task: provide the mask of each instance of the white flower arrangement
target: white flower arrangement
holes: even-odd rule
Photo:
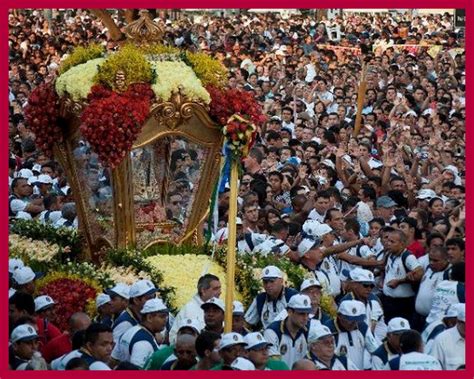
[[[141,271],[137,273],[135,268],[133,267],[114,266],[108,265],[103,265],[100,270],[109,276],[111,280],[115,283],[120,283],[118,282],[124,283],[128,285],[132,285],[135,282],[140,279],[144,279],[151,280],[150,275],[145,272]]]
[[[156,82],[152,84],[152,88],[156,96],[163,101],[168,101],[171,97],[173,92],[176,92],[181,86],[182,90],[182,93],[191,100],[204,102],[205,104],[209,104],[211,100],[210,95],[202,85],[201,81],[197,77],[193,70],[182,61],[151,61],[150,63],[156,74]]]
[[[34,240],[15,234],[9,234],[9,244],[10,254],[13,256],[18,255],[27,258],[28,261],[32,260],[40,262],[49,262],[60,252],[60,247],[56,244],[51,244],[47,242],[39,240]]]
[[[98,67],[105,61],[105,58],[97,58],[73,67],[57,78],[55,85],[56,91],[60,97],[64,96],[66,93],[70,95],[73,100],[78,101],[86,98],[94,84],[94,78],[98,71]]]

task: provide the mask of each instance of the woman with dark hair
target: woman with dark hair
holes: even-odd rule
[[[422,256],[426,253],[425,249],[422,245],[418,240],[421,236],[420,232],[417,226],[417,220],[410,217],[406,217],[400,220],[399,227],[404,233],[407,236],[408,242],[407,250],[411,252],[418,258]]]

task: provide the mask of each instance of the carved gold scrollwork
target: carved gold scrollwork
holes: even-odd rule
[[[194,110],[197,103],[189,102],[187,98],[181,94],[181,88],[178,91],[174,92],[172,98],[167,102],[160,103],[152,107],[151,113],[157,121],[166,125],[169,129],[173,130],[180,124],[189,119],[193,116]]]
[[[125,33],[128,38],[138,44],[156,43],[161,41],[165,32],[165,30],[158,24],[151,19],[148,10],[141,10],[139,19],[129,24],[125,29]]]
[[[60,116],[61,117],[66,119],[72,116],[80,117],[79,116],[84,108],[84,103],[78,102],[76,102],[69,97],[65,97],[60,100],[59,114]]]

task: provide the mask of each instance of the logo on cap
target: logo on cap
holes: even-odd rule
[[[265,274],[269,274],[269,269],[266,269],[265,272]]]
[[[401,321],[400,324],[402,327],[405,327],[405,325],[404,321]]]
[[[307,299],[304,299],[304,304],[305,306],[309,304],[308,303]]]
[[[234,335],[233,338],[234,341],[238,341],[238,336],[236,335]]]
[[[151,282],[146,282],[146,284],[150,289],[152,287],[150,283]]]
[[[310,284],[314,284],[315,282],[312,278],[309,282]]]
[[[27,329],[29,333],[34,333],[34,331],[32,327],[30,326],[29,325]]]
[[[192,322],[192,320],[191,319],[187,319],[187,324],[191,324]]]
[[[258,334],[257,337],[257,338],[260,342],[262,340],[262,336]]]
[[[52,300],[48,295],[45,299],[46,301],[51,302],[52,302]]]
[[[288,350],[288,348],[286,344],[284,344],[280,347],[280,351],[282,355],[286,354],[286,353]]]
[[[357,309],[355,307],[352,309],[352,313],[355,314],[357,313]]]

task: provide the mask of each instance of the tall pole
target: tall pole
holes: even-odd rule
[[[228,242],[227,263],[226,286],[225,309],[226,309],[225,313],[224,332],[228,333],[232,331],[233,296],[234,295],[235,277],[236,253],[236,228],[237,206],[238,184],[238,163],[237,159],[232,159],[231,165],[230,186],[229,215],[228,213]]]
[[[362,68],[362,72],[360,81],[359,86],[357,100],[357,111],[353,135],[355,137],[358,135],[361,127],[362,113],[363,105],[365,100],[366,86],[366,80],[367,68],[368,66],[365,62]]]

